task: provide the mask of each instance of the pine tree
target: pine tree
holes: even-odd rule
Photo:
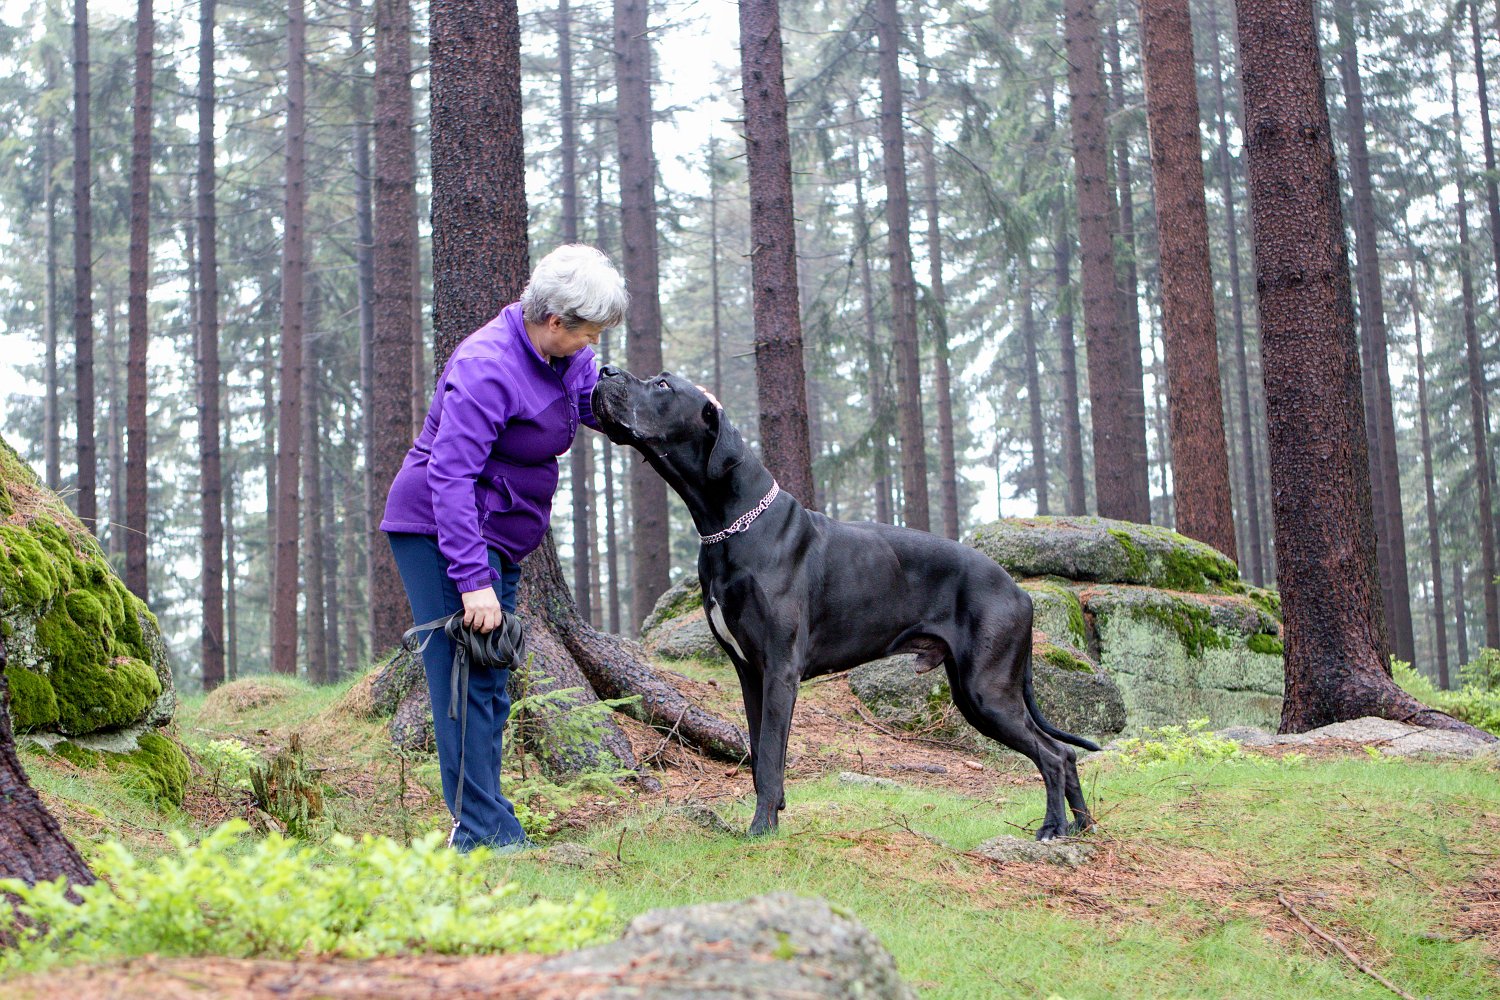
[[[202,502],[201,550],[202,602],[201,676],[205,690],[214,690],[225,678],[224,561],[224,502],[220,447],[220,387],[215,149],[215,0],[200,0],[198,58],[196,224],[199,247],[197,290],[199,295],[196,347],[198,386],[198,432]]]

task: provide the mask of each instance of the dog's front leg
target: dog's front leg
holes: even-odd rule
[[[759,790],[759,780],[756,766],[758,742],[761,730],[763,690],[763,676],[761,671],[744,663],[738,656],[730,652],[730,657],[735,667],[739,679],[746,718],[749,740],[748,744],[750,753],[748,761],[757,793]]]
[[[760,729],[755,743],[754,772],[757,797],[756,808],[749,830],[751,836],[769,834],[776,829],[779,811],[783,804],[787,742],[798,689],[800,670],[784,661],[767,667],[763,678]]]

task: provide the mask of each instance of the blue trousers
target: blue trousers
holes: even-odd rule
[[[500,786],[502,735],[511,708],[507,687],[510,671],[475,668],[469,674],[467,738],[464,744],[464,787],[461,820],[453,838],[453,847],[466,852],[480,845],[498,847],[523,841],[527,838]],[[428,622],[462,609],[462,597],[447,574],[449,563],[439,550],[436,536],[389,532],[388,537],[416,624]],[[454,811],[460,763],[460,721],[448,718],[453,647],[442,629],[435,629],[422,655],[432,706],[443,794],[450,813]],[[493,586],[504,610],[515,612],[520,566],[490,548],[489,563],[501,576]]]

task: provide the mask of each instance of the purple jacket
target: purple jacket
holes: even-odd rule
[[[458,345],[442,374],[421,431],[389,489],[381,530],[436,535],[440,550],[449,562],[448,574],[462,593],[490,585],[497,576],[487,562],[487,544],[517,562],[541,543],[550,523],[551,502],[559,480],[556,456],[568,451],[581,422],[597,429],[589,400],[598,378],[593,351],[587,347],[554,364],[541,357],[526,334],[519,303],[514,303]]]

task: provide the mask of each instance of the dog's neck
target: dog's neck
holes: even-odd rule
[[[700,536],[707,536],[723,530],[737,518],[754,507],[770,492],[775,479],[760,460],[747,447],[743,460],[722,479],[704,482],[692,482],[670,470],[658,466],[658,470],[683,500]]]

